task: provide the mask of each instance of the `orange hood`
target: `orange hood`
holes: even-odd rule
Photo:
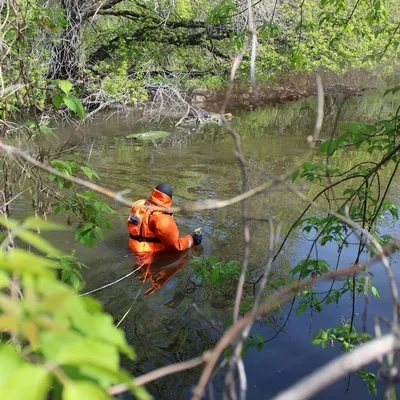
[[[163,193],[156,189],[153,189],[153,190],[149,198],[149,202],[150,201],[158,206],[163,207],[167,207],[165,208],[171,207],[172,203],[172,199],[167,195]]]

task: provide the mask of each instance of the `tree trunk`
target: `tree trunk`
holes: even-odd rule
[[[82,23],[82,18],[80,11],[83,6],[83,0],[61,0],[61,6],[64,11],[64,16],[67,22],[59,37],[53,45],[51,59],[47,78],[52,79],[73,79],[80,75],[79,70],[79,53]]]

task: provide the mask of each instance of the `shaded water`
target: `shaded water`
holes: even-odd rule
[[[240,172],[235,157],[231,136],[218,126],[199,128],[144,127],[132,120],[114,118],[98,120],[84,128],[70,141],[78,143],[80,152],[100,175],[102,184],[116,191],[130,188],[132,199],[144,198],[159,182],[169,182],[174,188],[174,204],[179,205],[205,199],[226,199],[240,191]],[[144,294],[151,284],[134,276],[96,294],[117,322],[131,309],[121,325],[138,356],[135,362],[124,360],[124,367],[137,376],[159,367],[192,358],[213,347],[228,321],[235,294],[235,286],[227,281],[219,290],[195,277],[193,268],[189,265],[171,272],[167,282],[150,296]],[[252,330],[270,339],[280,332],[261,352],[251,347],[244,357],[249,386],[248,399],[266,399],[340,353],[337,347],[324,349],[310,344],[318,329],[336,326],[351,315],[351,301],[348,295],[338,306],[331,305],[318,315],[303,314],[299,317],[292,313],[286,324],[288,306],[262,319]],[[308,149],[306,138],[312,131],[315,119],[315,98],[251,111],[238,111],[232,123],[241,135],[244,153],[248,163],[248,187],[253,187],[265,181],[264,172],[279,174],[289,169]],[[243,248],[242,240],[240,206],[236,205],[222,210],[174,216],[183,235],[198,227],[204,228],[202,247],[191,250],[190,254],[203,257],[216,256],[225,261],[241,259]],[[104,241],[92,249],[78,248],[79,258],[91,268],[84,273],[88,290],[104,285],[131,271],[135,263],[128,249],[125,221],[128,209],[112,203],[119,214],[113,218],[113,228],[108,232]],[[351,98],[341,95],[328,98],[322,136],[329,136],[337,121],[372,120],[393,108],[391,100],[383,100],[379,94],[372,93],[364,96]],[[303,205],[294,195],[286,192],[276,192],[251,199],[249,203],[249,217],[260,219],[275,216],[282,224],[283,235],[302,211]],[[150,392],[158,399],[188,399],[201,373],[201,367],[148,385]],[[267,224],[261,221],[251,221],[250,281],[258,277],[267,258],[268,236]],[[288,272],[308,251],[309,243],[299,232],[294,232],[273,268],[273,277],[287,276]],[[369,309],[369,323],[376,312],[390,316],[390,300],[383,272],[376,272],[376,279],[381,298],[372,302]],[[130,133],[161,129],[171,132],[171,136],[152,142],[142,143],[125,137]],[[333,399],[345,395],[348,382],[346,378],[316,398]],[[368,397],[365,385],[358,377],[352,377],[348,395],[354,398]],[[60,247],[66,249],[77,246],[71,236],[59,232],[53,241]],[[332,262],[336,260],[337,248],[329,246],[321,250],[320,257]],[[349,165],[362,155],[356,153],[351,157],[345,156],[339,161]],[[354,250],[350,249],[341,259],[345,266]],[[246,299],[251,298],[252,286],[249,282],[246,286]],[[362,297],[357,302],[357,313],[362,312],[363,302]],[[361,326],[361,317],[357,314],[355,319],[357,328]],[[59,135],[68,136],[73,131],[64,129]],[[397,201],[397,182],[391,196]],[[220,397],[217,375],[216,396]],[[330,284],[322,284],[320,288],[326,290]],[[389,223],[388,230],[394,229]]]

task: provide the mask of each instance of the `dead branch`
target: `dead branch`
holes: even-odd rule
[[[392,350],[399,348],[398,340],[395,335],[391,333],[361,345],[356,349],[349,353],[343,354],[303,379],[293,386],[277,395],[273,400],[290,400],[294,399],[299,400],[308,399],[341,378],[352,372],[356,371],[362,367],[378,359]]]
[[[132,384],[135,386],[142,386],[146,384],[166,376],[183,371],[194,368],[204,363],[210,357],[210,352],[205,352],[202,356],[183,362],[166,366],[153,371],[138,377],[133,380]],[[108,391],[108,394],[115,395],[125,392],[129,390],[128,385],[123,384],[112,386]]]
[[[127,191],[115,192],[86,180],[64,174],[48,165],[42,163],[37,160],[24,151],[12,146],[6,145],[0,141],[0,149],[10,156],[17,156],[22,158],[32,165],[38,168],[60,177],[68,181],[72,182],[106,196],[126,206],[131,207],[134,201],[131,201],[124,197]],[[173,207],[169,208],[168,211],[178,213],[178,212],[185,213],[218,209],[230,206],[257,195],[264,193],[269,193],[281,190],[279,186],[275,187],[276,183],[266,183],[255,188],[251,189],[246,192],[227,200],[209,200],[201,202],[197,202],[189,206]],[[142,208],[157,210],[165,212],[165,208],[146,206]],[[306,189],[303,187],[295,187],[296,191]],[[276,182],[279,183],[280,179]]]

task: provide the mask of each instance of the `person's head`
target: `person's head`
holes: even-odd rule
[[[161,192],[165,194],[171,198],[172,200],[173,194],[173,190],[171,186],[165,183],[160,183],[162,184],[157,185],[155,189],[156,189]]]

